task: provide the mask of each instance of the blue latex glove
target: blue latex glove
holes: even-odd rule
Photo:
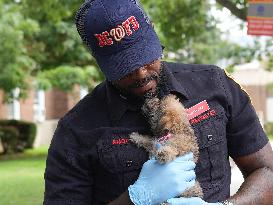
[[[208,203],[204,201],[200,198],[196,197],[189,198],[185,198],[181,197],[182,198],[173,198],[166,201],[171,205],[223,205],[220,203]]]
[[[196,176],[194,171],[195,165],[193,161],[193,154],[192,153],[179,157],[172,161],[168,163],[164,164],[160,164],[157,160],[153,158],[145,162],[140,173],[139,177],[135,183],[128,188],[130,198],[132,202],[136,205],[149,205],[158,204],[167,200],[168,199],[175,197],[179,195],[188,188],[192,187],[195,183]]]

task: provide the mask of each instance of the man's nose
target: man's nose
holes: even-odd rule
[[[140,67],[142,68],[139,68],[134,71],[133,70],[132,77],[135,79],[142,79],[146,77],[147,73],[147,69],[144,67]]]

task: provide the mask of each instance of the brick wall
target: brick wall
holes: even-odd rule
[[[21,119],[24,120],[29,121],[33,121],[34,119],[34,106],[33,108],[34,100],[34,92],[32,89],[28,94],[28,98],[23,100],[20,100],[20,105]]]
[[[249,85],[247,86],[243,86],[251,98],[252,102],[253,105],[256,111],[259,116],[263,121],[266,120],[266,107],[267,91],[266,86],[262,85],[258,86],[254,85]]]
[[[45,97],[46,115],[46,119],[58,119],[65,115],[79,100],[79,87],[75,87],[75,91],[74,89],[73,93],[65,93],[57,89],[54,89],[50,91],[46,92]]]

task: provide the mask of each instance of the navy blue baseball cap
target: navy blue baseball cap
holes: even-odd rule
[[[135,70],[160,58],[162,54],[162,48],[159,40],[148,17],[142,8],[136,0],[86,0],[76,14],[76,27],[84,43],[90,50],[97,62],[100,68],[108,80],[112,81],[120,79]]]

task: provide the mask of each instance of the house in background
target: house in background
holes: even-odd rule
[[[37,136],[35,140],[34,145],[36,147],[45,145],[49,145],[53,134],[55,129],[57,125],[58,120],[63,116],[82,98],[88,93],[87,89],[81,88],[80,86],[76,86],[72,93],[66,93],[56,89],[51,90],[46,92],[41,90],[36,91],[32,90],[30,91],[27,99],[18,101],[16,100],[9,104],[3,104],[3,93],[4,92],[0,91],[0,119],[13,119],[34,122],[37,124]],[[15,95],[20,91],[15,90],[13,95]]]
[[[235,67],[235,72],[231,74],[234,79],[246,90],[250,97],[262,124],[268,123],[269,122],[273,122],[273,92],[268,89],[267,86],[269,84],[273,84],[273,72],[265,71],[258,62],[253,62],[255,63],[251,63],[240,65]]]

